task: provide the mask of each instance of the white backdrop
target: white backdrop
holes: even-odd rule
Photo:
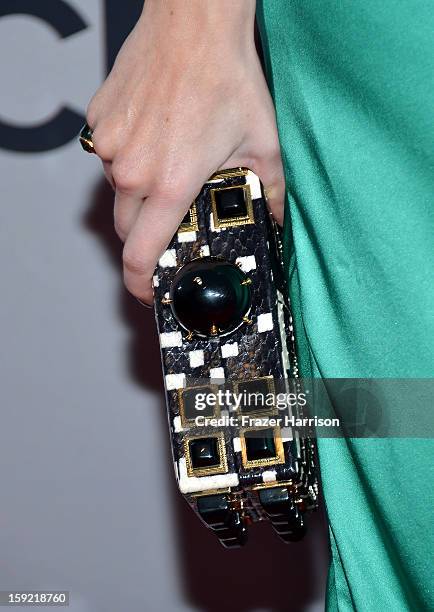
[[[313,519],[311,532],[304,543],[291,546],[281,544],[266,525],[251,529],[251,541],[243,551],[225,551],[196,519],[175,490],[152,314],[139,306],[121,287],[120,246],[112,228],[112,195],[103,182],[98,159],[83,153],[74,139],[57,149],[38,153],[22,153],[0,148],[1,214],[1,343],[0,514],[0,589],[70,589],[73,612],[120,612],[197,610],[238,612],[282,610],[301,611],[322,609],[326,555],[325,530],[321,518]],[[0,121],[23,127],[44,123],[64,105],[82,114],[91,95],[105,75],[105,40],[103,4],[95,0],[67,0],[87,24],[87,28],[63,40],[45,21],[28,15],[0,16]]]

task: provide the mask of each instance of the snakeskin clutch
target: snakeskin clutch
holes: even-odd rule
[[[317,506],[318,489],[313,439],[300,436],[292,424],[295,417],[302,415],[305,399],[298,373],[296,350],[288,293],[282,268],[280,230],[268,214],[261,182],[249,169],[237,168],[216,173],[203,187],[157,266],[154,277],[155,307],[159,336],[175,471],[180,490],[204,523],[213,530],[224,546],[235,547],[246,543],[248,524],[267,519],[284,542],[300,540],[306,530],[306,514]]]

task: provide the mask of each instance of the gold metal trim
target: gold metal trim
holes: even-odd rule
[[[249,224],[254,224],[254,217],[252,200],[250,188],[250,185],[246,184],[242,185],[235,185],[218,188],[214,188],[210,189],[211,204],[213,217],[214,226],[216,229],[239,226]],[[243,190],[246,203],[247,215],[236,217],[229,219],[224,219],[220,220],[218,217],[216,200],[215,196],[215,192],[238,188]]]
[[[178,390],[178,398],[179,410],[181,419],[181,423],[183,427],[188,427],[191,425],[195,425],[195,419],[188,419],[185,414],[184,392],[194,389],[205,389],[210,390],[207,392],[213,393],[217,398],[219,389],[218,385],[212,384],[204,384],[191,387],[185,387]],[[220,416],[221,406],[216,403],[213,414],[210,418],[217,418]],[[200,416],[200,413],[197,414]]]
[[[246,383],[263,380],[267,381],[268,393],[275,395],[275,391],[274,378],[270,375],[266,376],[241,380],[239,380],[233,383],[234,393],[240,393],[239,386]],[[240,413],[243,415],[251,416],[253,417],[262,415],[263,416],[268,414],[271,415],[277,413],[277,405],[260,407],[255,410],[251,410],[244,412],[241,408]]]
[[[231,178],[241,176],[245,176],[249,173],[249,169],[240,167],[232,169],[222,170],[214,174],[208,179],[209,181],[227,178]]]
[[[281,464],[285,462],[284,448],[280,432],[280,427],[276,427],[272,428],[268,427],[262,427],[260,428],[245,428],[240,431],[241,453],[243,467],[247,469],[259,467],[268,467],[266,466]],[[267,430],[269,429],[273,429],[276,452],[275,456],[270,458],[254,460],[249,461],[247,457],[247,452],[245,438],[245,433],[248,431],[253,431],[257,432],[261,430]]]
[[[231,491],[231,487],[226,487],[228,488],[214,489],[210,489],[198,492],[191,493],[190,496],[193,497],[199,497],[211,495],[225,494],[229,494]]]
[[[272,481],[265,483],[258,484],[251,487],[251,490],[254,491],[262,489],[271,488],[275,488],[284,487],[293,488],[293,481],[289,480],[285,481],[279,481],[275,480],[277,481]]]
[[[199,230],[198,223],[196,202],[193,202],[189,210],[190,219],[190,223],[181,223],[178,229],[178,233],[197,231]]]
[[[221,432],[217,434],[193,436],[186,436],[183,442],[188,476],[193,477],[197,477],[228,473],[228,468],[224,434],[225,433]],[[204,468],[193,468],[190,455],[189,442],[196,439],[202,439],[205,438],[217,438],[218,442],[218,451],[220,459],[220,463],[217,465]]]

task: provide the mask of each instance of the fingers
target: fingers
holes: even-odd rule
[[[186,180],[178,188],[174,185],[165,193],[159,193],[155,189],[145,200],[137,193],[133,195],[117,190],[115,198],[115,227],[119,236],[125,243],[123,255],[124,281],[127,288],[131,293],[145,303],[149,304],[153,301],[152,278],[159,259],[176,232],[185,214],[208,176],[202,179]],[[258,175],[266,190],[267,202],[277,222],[283,225],[283,217],[285,190],[285,182],[280,157],[271,161],[267,159],[256,160],[241,158],[236,159],[231,157],[221,169],[242,166],[248,167]]]
[[[115,191],[114,218],[115,229],[120,239],[125,243],[123,256],[124,274],[124,281],[128,290],[143,302],[149,304],[153,302],[152,277],[159,259],[177,230],[186,212],[210,173],[203,172],[203,179],[177,181],[177,187],[173,182],[163,181],[166,186],[164,193],[158,187],[142,184],[140,190],[130,176],[128,181],[117,171],[115,180],[121,184]],[[220,168],[224,169],[240,166],[248,167],[259,176],[264,186],[269,207],[278,223],[282,225],[285,191],[285,183],[280,156],[274,158],[248,158],[234,154]],[[104,167],[107,177],[115,189],[117,185],[112,174],[112,164],[105,162]],[[150,193],[145,199],[142,193]]]
[[[154,19],[147,23],[148,36],[143,36],[142,26],[138,27],[122,48],[111,74],[91,101],[87,115],[88,124],[93,128],[93,142],[96,153],[103,162],[105,174],[115,191],[114,218],[116,232],[124,243],[124,278],[128,290],[145,303],[152,302],[151,280],[157,263],[179,226],[191,203],[214,170],[242,166],[248,167],[259,176],[267,192],[268,204],[277,222],[282,223],[285,187],[273,105],[253,46],[245,55],[228,51],[232,66],[230,78],[215,69],[215,49],[208,53],[207,44],[197,52],[187,43],[188,53],[173,53],[173,42],[153,29]],[[241,94],[235,75],[245,77],[246,86]],[[160,53],[155,53],[168,42],[168,47]]]
[[[117,190],[115,194],[114,211],[114,224],[115,230],[122,242],[125,242],[137,219],[141,208],[144,202],[143,198],[138,195],[130,195]]]
[[[258,158],[251,158],[247,159],[237,156],[232,156],[227,160],[222,168],[230,168],[242,166],[247,167],[255,173],[260,179],[263,185],[266,197],[267,204],[276,221],[279,225],[283,225],[284,215],[284,206],[286,190],[282,161],[280,153]]]
[[[147,198],[141,207],[137,217],[126,240],[123,253],[124,281],[127,288],[130,292],[142,301],[148,304],[153,302],[152,278],[157,263],[179,226],[182,220],[200,188],[195,181],[190,184],[186,190],[170,195],[155,194]]]

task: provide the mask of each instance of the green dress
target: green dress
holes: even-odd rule
[[[287,261],[303,374],[324,377],[433,377],[434,364],[434,1],[424,0],[259,0],[257,14],[264,49],[268,81],[274,98],[288,190],[286,217]],[[328,610],[372,612],[434,610],[433,533],[433,440],[391,438],[387,439],[319,439],[320,465],[329,523],[331,555],[327,597]]]

